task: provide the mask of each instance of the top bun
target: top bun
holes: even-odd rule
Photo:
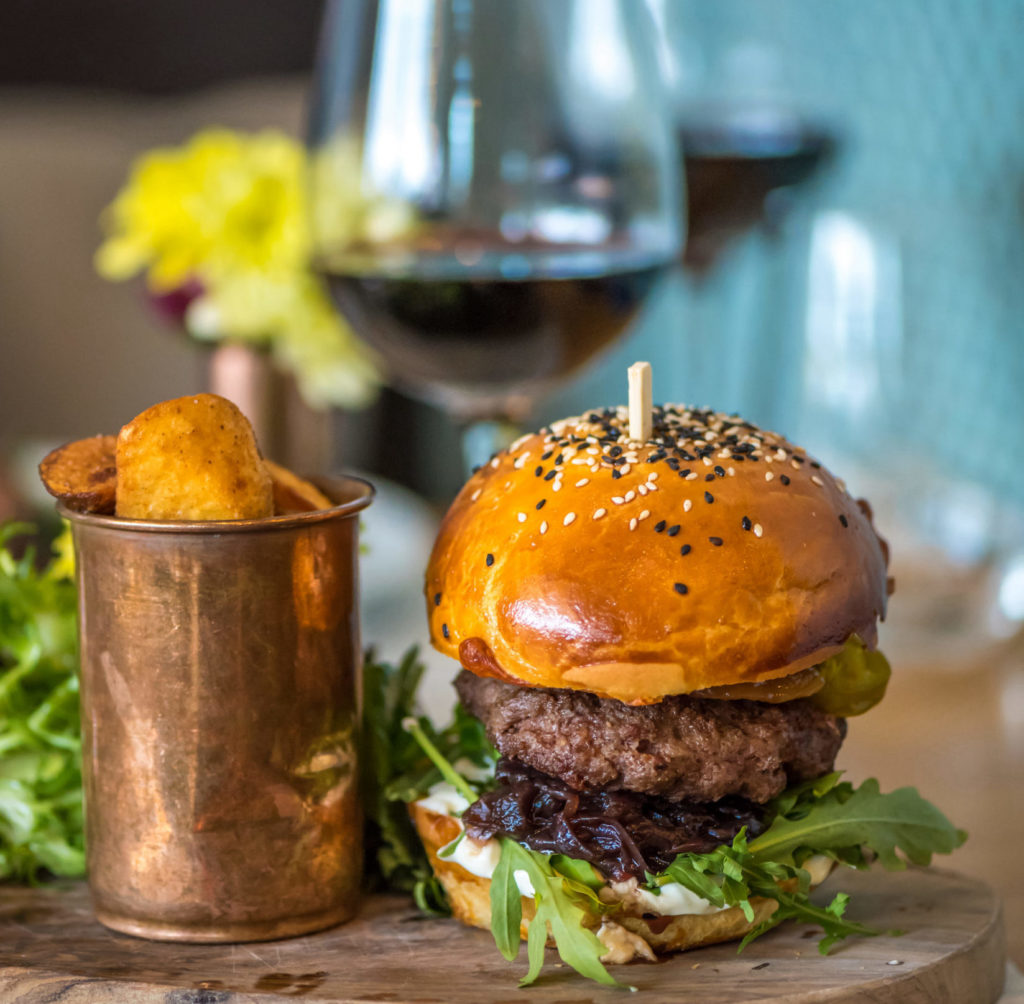
[[[577,689],[639,705],[711,687],[764,682],[797,673],[836,653],[854,632],[872,647],[887,598],[886,551],[871,522],[870,511],[824,468],[786,440],[737,417],[668,404],[654,409],[652,438],[643,443],[629,439],[626,408],[608,409],[561,421],[516,441],[471,477],[445,516],[427,569],[426,592],[432,644],[476,673],[526,685]]]

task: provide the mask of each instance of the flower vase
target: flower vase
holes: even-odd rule
[[[250,420],[263,455],[305,476],[328,473],[332,466],[332,417],[330,411],[313,409],[302,398],[294,378],[278,369],[271,354],[260,347],[234,342],[224,342],[211,350],[208,367],[208,386],[210,391],[233,401]]]

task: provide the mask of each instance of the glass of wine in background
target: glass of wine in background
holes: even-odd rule
[[[652,26],[645,4],[612,0],[334,0],[326,11],[311,108],[312,200],[316,262],[339,308],[361,338],[375,350],[391,383],[413,396],[440,406],[462,423],[523,422],[534,403],[625,331],[660,275],[669,270],[683,243],[677,144],[659,80]]]

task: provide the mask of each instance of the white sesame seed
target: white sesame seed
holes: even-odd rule
[[[645,496],[647,493],[647,486],[643,484],[637,486],[637,490],[641,496]]]
[[[499,466],[500,458],[495,456],[490,462],[490,466],[493,468],[497,468]]]
[[[607,511],[605,508],[598,508],[593,514],[593,520],[601,519],[601,518],[606,515]]]
[[[655,483],[648,482],[646,487],[649,492],[657,491],[658,487]]]
[[[477,488],[471,495],[471,501],[476,501],[481,494],[482,490],[481,488]]]
[[[514,452],[520,448],[524,444],[528,441],[532,434],[528,433],[519,438],[509,446],[510,452]],[[528,451],[524,456],[524,458],[530,456]]]
[[[779,460],[785,460],[787,455],[785,449],[779,447],[776,451],[775,458]]]
[[[558,492],[561,487],[561,480],[557,478],[552,481],[551,488],[553,492]]]
[[[774,477],[774,473],[768,470],[765,474],[765,480],[768,482],[772,481]]]
[[[517,518],[520,523],[526,522],[527,518],[527,514],[524,512],[517,513]]]
[[[702,459],[703,464],[708,467],[712,466],[712,461],[710,457],[705,456]]]
[[[628,502],[632,501],[636,496],[636,492],[633,490],[628,490],[624,497],[624,501]]]
[[[627,463],[621,466],[621,474],[625,475],[629,473],[631,469],[631,464]]]
[[[569,462],[573,465],[588,465],[589,461],[584,457],[575,457]]]
[[[810,480],[815,484],[820,487],[824,487],[824,482],[816,475],[812,475]]]
[[[690,481],[698,479],[698,475],[696,472],[692,472],[686,476],[685,480]]]
[[[724,449],[718,452],[717,457],[720,459],[728,458],[731,454],[729,449]]]
[[[686,512],[690,511],[692,504],[692,500],[686,499],[683,503],[683,511]]]
[[[648,481],[656,481],[659,477],[659,472],[650,472],[648,475]]]
[[[644,509],[637,517],[639,521],[642,521],[650,516],[650,510]]]
[[[770,454],[764,456],[764,461],[766,464],[770,464],[774,462],[774,457]]]
[[[516,470],[521,469],[525,461],[525,457],[519,457],[514,461],[513,466]]]
[[[545,534],[548,528],[548,524],[546,521],[542,521],[541,526],[540,524],[539,530],[541,534]]]
[[[727,468],[727,474],[730,476],[735,476],[735,469],[732,465]]]
[[[579,480],[575,483],[575,487],[579,488],[580,487],[584,486],[589,483],[589,479],[584,477]]]
[[[760,523],[756,523],[753,527],[753,532],[756,537],[760,538],[763,533],[763,529]]]
[[[793,460],[789,463],[791,463],[791,467],[796,470],[799,470],[801,466],[796,460]]]
[[[600,449],[595,446],[587,448],[586,453],[595,456],[600,455]]]
[[[612,497],[612,502],[617,505],[621,505],[624,504],[625,500],[623,497],[619,496]]]
[[[632,531],[636,529],[637,525],[637,518],[631,518],[629,525],[629,529]]]
[[[576,514],[574,512],[570,512],[566,514],[563,520],[563,526],[569,526],[574,522],[576,518]]]

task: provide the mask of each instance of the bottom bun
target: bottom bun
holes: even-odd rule
[[[593,915],[589,924],[609,951],[601,960],[607,963],[624,963],[638,957],[653,960],[656,953],[670,953],[741,938],[772,915],[779,905],[775,900],[755,896],[750,900],[754,913],[753,919],[748,921],[738,906],[710,914],[646,917],[629,913],[629,906],[616,912],[614,922]],[[455,862],[438,857],[438,851],[457,837],[462,830],[461,824],[453,817],[437,813],[413,803],[410,810],[417,831],[427,851],[432,869],[447,893],[454,916],[464,924],[491,930],[490,879],[474,875]],[[812,889],[825,880],[834,863],[823,856],[809,859],[804,866],[811,876]],[[525,940],[529,923],[535,913],[533,898],[522,897],[521,938]],[[780,884],[784,888],[795,885],[793,881]]]

